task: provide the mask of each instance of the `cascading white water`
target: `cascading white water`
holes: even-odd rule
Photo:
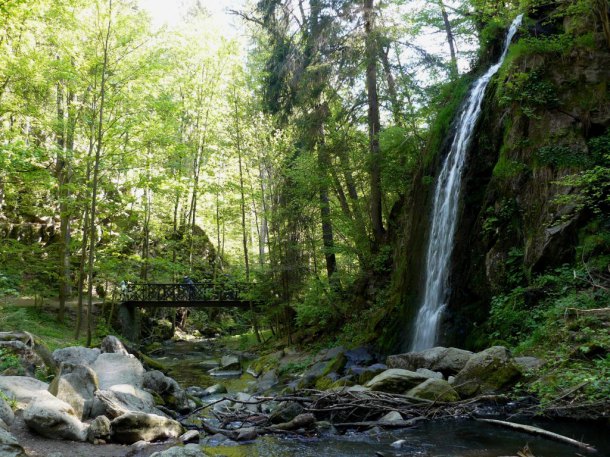
[[[481,105],[488,83],[497,72],[505,59],[510,44],[522,20],[521,14],[512,23],[505,40],[502,55],[496,64],[489,68],[487,72],[476,81],[471,90],[468,100],[462,108],[451,147],[436,183],[431,226],[426,255],[426,271],[424,297],[415,322],[415,331],[410,350],[417,351],[433,347],[436,342],[437,333],[441,315],[446,305],[450,262],[456,226],[460,191],[465,158],[476,123],[481,111]]]

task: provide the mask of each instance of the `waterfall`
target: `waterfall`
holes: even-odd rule
[[[497,63],[492,66],[474,83],[467,101],[462,107],[451,147],[436,182],[431,225],[426,254],[426,272],[424,296],[416,318],[411,350],[416,351],[432,347],[436,342],[438,327],[448,296],[448,279],[456,225],[462,176],[466,155],[475,126],[481,111],[482,100],[488,83],[497,72],[505,59],[511,41],[521,23],[522,15],[518,15],[512,23],[505,40],[502,54]]]

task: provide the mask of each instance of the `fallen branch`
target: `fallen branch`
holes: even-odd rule
[[[475,419],[478,421],[502,426],[513,429],[513,430],[522,431],[530,434],[542,436],[547,438],[566,443],[580,448],[589,452],[594,453],[598,451],[592,446],[586,443],[552,432],[545,430],[541,428],[522,424],[491,419]]]

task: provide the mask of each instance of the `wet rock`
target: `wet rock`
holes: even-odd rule
[[[376,376],[389,368],[384,364],[378,363],[364,368],[364,369],[359,375],[357,379],[359,384],[363,385],[370,381]]]
[[[233,355],[226,355],[221,358],[220,367],[221,371],[234,371],[241,370],[241,365],[240,361],[238,357]]]
[[[456,376],[453,385],[461,397],[466,398],[474,395],[495,392],[511,386],[522,375],[509,350],[501,346],[494,346],[472,356],[466,365]]]
[[[250,441],[255,439],[258,435],[256,428],[252,427],[247,427],[239,430],[238,434],[236,438],[236,441]]]
[[[394,449],[400,449],[404,447],[407,443],[407,441],[403,439],[399,439],[401,440],[394,441],[391,445]]]
[[[189,430],[179,437],[179,441],[183,443],[192,443],[199,442],[200,438],[200,434],[199,431],[195,430]]]
[[[248,394],[243,392],[236,393],[235,399],[237,402],[237,404],[240,408],[245,409],[250,412],[255,413],[259,412],[259,408],[257,404],[250,404],[255,401],[254,397]]]
[[[388,369],[376,376],[365,385],[372,390],[393,393],[404,393],[419,384],[429,379],[427,376],[412,371],[401,369]]]
[[[176,421],[172,419],[158,415],[139,412],[130,412],[111,420],[111,439],[115,442],[125,444],[131,444],[141,440],[148,441],[176,438],[180,436],[184,431],[181,425]]]
[[[107,389],[115,385],[128,384],[140,388],[143,386],[143,376],[145,371],[141,363],[135,357],[117,353],[104,353],[99,355],[95,361],[91,366],[98,376],[99,384],[100,389]]]
[[[296,402],[285,401],[279,403],[277,407],[270,416],[270,421],[274,424],[285,423],[289,422],[299,415],[303,412],[303,408],[300,404]]]
[[[458,401],[460,397],[453,387],[445,380],[436,378],[430,378],[407,392],[407,395],[416,398],[444,402],[451,402]]]
[[[360,366],[365,366],[370,364],[374,359],[373,355],[369,351],[366,347],[360,347],[345,351],[345,355],[348,361],[346,366],[349,367],[357,365]]]
[[[55,350],[52,354],[52,358],[58,365],[62,363],[67,363],[75,365],[92,365],[101,353],[100,349],[96,348],[87,348],[79,346],[74,346]]]
[[[101,341],[100,348],[102,353],[114,353],[126,355],[130,355],[126,349],[121,341],[117,337],[112,335],[108,335]]]
[[[341,346],[337,346],[339,347],[335,347],[328,349],[324,349],[318,352],[314,357],[314,362],[328,361],[333,359],[337,357],[341,354],[345,354],[345,348]]]
[[[150,457],[206,457],[206,455],[201,449],[199,445],[193,444],[188,444],[184,446],[175,446],[160,452],[153,453]]]
[[[392,423],[401,422],[403,419],[402,415],[398,412],[396,411],[392,411],[382,416],[379,421],[385,423]]]
[[[400,368],[413,371],[422,368],[437,372],[442,372],[444,376],[455,374],[463,368],[474,353],[456,348],[435,347],[424,351],[393,355],[388,357],[386,362],[389,368]]]
[[[268,390],[275,386],[280,382],[275,369],[273,369],[264,373],[258,380],[256,386],[255,390],[258,392],[263,392]]]
[[[66,363],[62,363],[58,374],[49,387],[49,392],[72,406],[78,418],[82,420],[90,417],[91,409],[93,404],[95,391],[97,391],[99,387],[96,373],[90,367],[83,365],[74,365]]]
[[[11,407],[1,395],[0,398],[0,418],[5,424],[10,425],[14,422],[14,413]]]
[[[0,457],[27,457],[25,451],[14,436],[10,433],[4,429],[0,428]]]
[[[157,370],[153,370],[145,373],[143,377],[143,387],[159,395],[163,400],[167,406],[179,411],[185,411],[190,409],[189,400],[186,393],[174,379],[165,375],[161,372]]]
[[[17,408],[25,408],[33,399],[51,399],[56,398],[48,392],[49,385],[46,383],[33,378],[20,376],[0,376],[0,390],[8,397],[15,400],[17,404]]]
[[[108,441],[110,438],[110,434],[111,430],[110,427],[111,421],[105,416],[97,416],[91,423],[88,430],[87,437],[87,441],[93,443],[101,441],[99,440]]]
[[[205,389],[205,396],[222,394],[227,393],[227,391],[226,387],[222,384],[215,384]]]
[[[30,403],[23,413],[23,418],[27,426],[42,436],[53,439],[64,439],[78,441],[85,441],[87,436],[87,426],[78,419],[72,407],[67,403],[61,400],[51,396],[51,398],[37,399]]]

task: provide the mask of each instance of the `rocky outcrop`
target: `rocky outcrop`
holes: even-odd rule
[[[92,365],[101,353],[100,349],[96,348],[87,348],[79,346],[56,349],[52,354],[53,360],[59,365],[62,363],[68,363],[74,365]]]
[[[60,367],[60,372],[49,386],[49,392],[72,406],[77,416],[82,420],[89,418],[94,399],[94,395],[99,386],[96,373],[89,367],[82,365],[73,365],[66,363],[62,363]]]
[[[388,369],[376,376],[364,386],[374,391],[403,394],[414,387],[429,379],[427,376],[412,371],[401,369]]]
[[[100,389],[107,389],[116,385],[130,385],[140,388],[143,386],[143,377],[145,371],[140,361],[134,357],[118,353],[104,353],[99,355],[91,366],[98,376]]]
[[[418,352],[413,352],[402,354],[392,355],[387,358],[386,364],[391,368],[402,368],[408,370],[415,371],[422,368],[436,372],[441,372],[446,377],[457,373],[462,370],[472,355],[472,352],[455,348],[436,347]]]
[[[463,398],[485,393],[497,392],[512,386],[522,374],[509,351],[505,347],[499,346],[494,346],[472,356],[466,365],[455,377],[453,386],[459,394]]]
[[[87,437],[87,426],[82,423],[77,416],[73,408],[67,403],[52,396],[51,398],[37,399],[31,402],[24,411],[23,418],[27,426],[41,435],[53,439],[62,439],[78,441],[85,441]]]
[[[181,425],[175,420],[153,414],[149,414],[138,412],[129,412],[114,419],[111,423],[111,438],[114,442],[126,444],[131,444],[141,440],[148,441],[176,438],[180,436],[184,431]]]
[[[49,399],[56,398],[48,392],[49,385],[46,383],[33,378],[20,376],[0,376],[0,389],[7,397],[15,400],[17,404],[17,408],[22,409],[26,407],[33,399]]]

